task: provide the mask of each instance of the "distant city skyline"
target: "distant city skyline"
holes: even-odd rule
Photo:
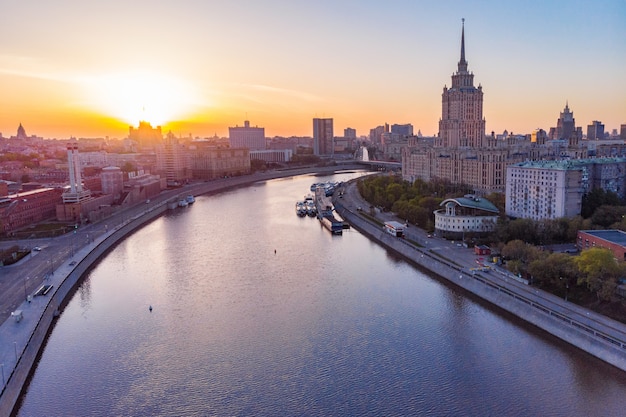
[[[310,3],[273,0],[218,2],[186,0],[156,4],[142,0],[130,3],[113,0],[89,5],[73,0],[61,0],[32,7],[29,3],[13,2],[0,15],[0,89],[3,103],[0,107],[0,131],[4,137],[15,136],[20,122],[29,134],[46,138],[91,137],[128,137],[129,128],[144,120],[180,136],[228,136],[228,129],[247,120],[265,129],[267,136],[312,136],[312,118],[333,118],[337,133],[352,127],[360,137],[381,124],[411,124],[425,135],[437,134],[440,117],[441,95],[459,61],[461,21],[465,17],[465,53],[475,84],[484,87],[486,131],[528,133],[535,129],[554,127],[567,102],[582,130],[598,119],[609,133],[626,122],[626,1],[532,1],[525,3],[492,1],[427,3],[399,0],[382,3],[321,1]]]

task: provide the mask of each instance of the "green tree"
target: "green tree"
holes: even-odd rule
[[[625,269],[615,259],[612,252],[609,249],[596,247],[585,250],[576,258],[575,262],[580,272],[577,282],[578,285],[585,285],[589,291],[595,293],[599,301],[603,301],[610,300],[614,293],[617,283],[617,279],[623,275]]]
[[[553,288],[560,288],[565,291],[575,282],[579,272],[573,256],[563,253],[553,253],[543,257],[539,257],[529,263],[528,272],[533,276],[533,280],[543,283]]]

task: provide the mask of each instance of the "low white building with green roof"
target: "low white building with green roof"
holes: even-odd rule
[[[499,210],[495,205],[486,199],[475,195],[466,195],[463,197],[446,199],[440,205],[443,209],[435,210],[435,231],[444,237],[457,238],[464,238],[466,233],[481,234],[491,232],[495,229],[499,215]]]

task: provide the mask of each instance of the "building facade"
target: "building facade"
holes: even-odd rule
[[[314,154],[320,156],[329,156],[333,154],[334,148],[334,144],[333,118],[314,118],[313,121]]]
[[[587,140],[601,140],[605,138],[604,125],[599,121],[594,121],[589,125],[587,127]]]
[[[191,167],[192,177],[198,179],[211,179],[220,178],[226,176],[235,176],[249,174],[251,165],[250,162],[250,150],[247,148],[228,148],[214,147],[207,143],[196,143],[190,151]]]
[[[615,193],[622,199],[626,194],[626,158],[595,158],[591,159],[527,161],[509,166],[507,170],[506,203],[506,214],[511,217],[538,220],[578,216],[581,212],[583,194],[595,189],[601,189]]]
[[[535,220],[552,219],[563,217],[572,217],[580,214],[584,187],[583,180],[587,178],[582,165],[573,164],[568,161],[537,161],[514,164],[508,167],[507,172],[506,203],[506,214],[511,217],[518,218],[527,218]]]
[[[247,148],[250,150],[266,150],[266,141],[264,128],[260,127],[251,127],[250,122],[246,120],[243,127],[235,126],[237,127],[229,127],[229,144],[231,148]]]
[[[36,190],[10,195],[4,198],[0,198],[0,234],[5,235],[13,235],[20,229],[42,221],[54,218],[56,213],[56,207],[61,201],[62,188],[44,188]]]
[[[180,185],[190,178],[189,167],[189,155],[186,147],[177,140],[170,131],[163,142],[156,147],[156,164],[157,174],[166,179],[167,185],[172,186]]]
[[[626,233],[620,230],[580,230],[577,234],[577,249],[580,251],[596,247],[601,248],[605,248],[611,250],[615,258],[619,261],[626,261]]]
[[[480,194],[505,191],[507,170],[507,166],[529,160],[550,159],[571,159],[587,157],[587,148],[580,143],[581,129],[575,129],[573,116],[568,107],[561,115],[557,136],[563,136],[573,132],[568,139],[547,140],[545,131],[537,130],[534,135],[516,135],[506,132],[502,135],[485,135],[485,120],[483,116],[483,92],[481,86],[475,87],[472,73],[468,71],[468,65],[465,56],[464,25],[461,36],[461,54],[456,73],[452,74],[452,83],[450,88],[444,87],[442,95],[442,116],[439,123],[439,132],[432,144],[414,137],[410,138],[408,146],[402,151],[402,177],[407,181],[412,182],[418,179],[429,181],[436,178],[448,180],[454,184],[463,184]]]
[[[122,191],[124,186],[123,181],[124,176],[123,173],[119,167],[106,167],[102,169],[100,180],[101,182],[102,194],[110,194],[115,196],[119,196]]]
[[[464,240],[467,234],[481,234],[491,232],[495,229],[498,219],[498,214],[499,210],[489,201],[476,195],[465,195],[464,197],[447,199],[440,203],[441,209],[435,211],[435,231],[444,237]]]

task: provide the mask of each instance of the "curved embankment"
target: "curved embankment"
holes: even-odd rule
[[[486,301],[534,325],[588,353],[626,372],[626,325],[565,301],[560,298],[512,280],[500,278],[494,274],[476,272],[452,263],[425,248],[416,246],[404,239],[394,237],[382,230],[380,226],[351,211],[340,200],[334,199],[336,211],[357,230],[383,246],[395,252],[412,264],[432,272],[449,282],[468,291]],[[347,186],[355,186],[354,181]]]
[[[363,170],[362,166],[354,164],[347,164],[328,167],[312,167],[289,170],[274,171],[199,183],[166,193],[158,197],[160,203],[152,205],[149,211],[145,211],[130,219],[96,240],[76,253],[74,266],[66,262],[57,269],[55,275],[48,282],[55,285],[47,297],[37,297],[28,304],[27,317],[17,324],[10,318],[1,325],[10,327],[7,332],[2,333],[6,340],[0,340],[0,353],[5,354],[2,358],[2,390],[0,394],[0,416],[8,416],[13,412],[28,378],[31,373],[60,308],[67,302],[84,275],[90,269],[110,250],[128,235],[167,211],[167,201],[188,194],[200,195],[220,192],[266,180],[308,174],[331,174],[337,171],[353,170]]]

